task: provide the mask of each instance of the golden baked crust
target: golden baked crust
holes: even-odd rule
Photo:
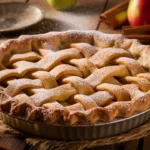
[[[67,31],[63,32],[51,32],[46,34],[34,35],[24,35],[16,39],[3,42],[0,46],[0,97],[0,110],[28,120],[39,121],[50,124],[67,124],[71,125],[82,124],[93,124],[99,121],[110,121],[118,117],[130,117],[133,113],[143,111],[149,108],[150,100],[150,74],[148,70],[150,66],[150,46],[141,44],[136,40],[127,39],[119,34],[108,35],[97,31]]]

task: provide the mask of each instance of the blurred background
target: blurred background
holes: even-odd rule
[[[62,10],[64,11],[57,10],[49,5],[47,1],[48,0],[29,0],[29,2],[28,3],[39,7],[42,11],[44,14],[44,19],[37,24],[31,27],[26,28],[26,29],[9,33],[1,33],[1,36],[8,36],[6,35],[13,36],[23,34],[31,34],[44,33],[50,31],[60,31],[72,29],[87,30],[93,30],[97,29],[99,20],[99,14],[103,11],[106,0],[78,0],[76,5],[72,8],[67,10]],[[26,1],[20,0],[0,0],[0,3],[13,2],[20,2],[24,3]],[[0,16],[0,20],[2,18],[1,14]]]

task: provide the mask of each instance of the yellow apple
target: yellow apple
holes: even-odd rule
[[[47,0],[49,4],[50,5],[56,9],[60,10],[69,9],[74,7],[77,1],[78,0]]]

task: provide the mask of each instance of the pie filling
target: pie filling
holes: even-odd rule
[[[149,108],[150,100],[150,74],[148,71],[150,64],[150,46],[142,45],[136,40],[129,40],[120,35],[109,35],[94,31],[83,32],[81,31],[67,31],[65,32],[53,32],[41,35],[27,36],[23,36],[18,39],[7,41],[0,45],[0,97],[0,109],[4,112],[30,120],[44,122],[50,124],[67,124],[71,125],[84,124],[94,124],[99,121],[110,121],[118,117],[129,117],[135,112],[142,112]]]

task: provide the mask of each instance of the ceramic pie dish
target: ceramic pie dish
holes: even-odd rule
[[[12,2],[8,3],[0,3],[0,32],[5,32],[14,31],[26,28],[37,23],[43,19],[43,13],[40,8],[37,7],[26,3]]]
[[[129,130],[140,125],[149,119],[150,91],[149,55],[150,51],[150,46],[140,44],[137,40],[124,38],[122,35],[116,34],[109,35],[96,31],[67,31],[63,32],[51,32],[46,34],[21,36],[17,39],[9,40],[0,45],[0,97],[0,106],[2,119],[8,124],[15,128],[34,134],[56,139],[91,139],[115,135]]]

